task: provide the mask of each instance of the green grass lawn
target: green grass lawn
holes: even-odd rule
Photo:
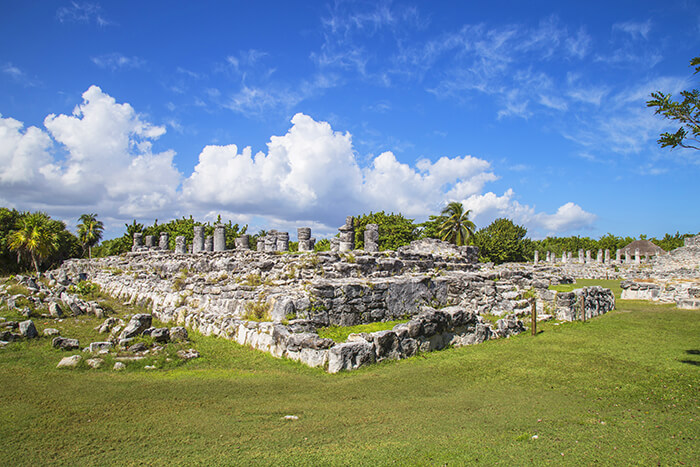
[[[369,333],[386,330],[390,330],[398,324],[407,322],[410,320],[407,319],[403,320],[370,323],[352,326],[337,326],[335,325],[323,328],[319,328],[317,332],[320,337],[333,339],[336,342],[340,343],[345,342],[350,334],[355,333]]]
[[[700,313],[644,303],[618,301],[618,310],[584,323],[540,323],[538,336],[522,335],[469,347],[436,352],[401,361],[378,364],[357,371],[332,375],[240,346],[232,342],[191,333],[192,344],[203,356],[180,366],[151,371],[136,368],[123,372],[100,369],[56,370],[55,364],[65,354],[51,348],[49,339],[11,344],[0,351],[0,458],[10,465],[150,465],[310,464],[509,465],[658,465],[700,465]],[[87,330],[101,320],[82,316],[83,323],[63,322]],[[297,415],[299,420],[285,421],[284,415]],[[41,330],[45,322],[35,320]]]

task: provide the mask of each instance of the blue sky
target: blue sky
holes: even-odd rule
[[[382,210],[401,213],[420,222],[453,200],[465,203],[479,228],[502,216],[527,227],[533,239],[549,235],[658,235],[700,231],[699,151],[660,149],[656,143],[659,132],[674,129],[644,105],[653,90],[673,92],[697,87],[700,76],[693,75],[688,60],[700,54],[700,5],[692,1],[646,2],[133,2],[0,2],[0,28],[5,38],[0,45],[0,205],[26,210],[43,210],[73,226],[79,214],[96,211],[107,226],[106,238],[122,234],[123,224],[133,219],[148,224],[190,214],[211,221],[219,214],[254,229],[312,227],[317,237],[333,233],[347,215]]]

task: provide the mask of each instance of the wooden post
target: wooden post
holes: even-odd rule
[[[531,298],[531,331],[533,336],[535,336],[537,332],[536,328],[537,326],[537,317],[536,298]]]
[[[584,323],[586,321],[586,317],[584,300],[583,293],[579,298],[579,308],[581,312],[581,318]]]

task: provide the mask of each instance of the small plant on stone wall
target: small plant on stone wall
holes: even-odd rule
[[[184,289],[186,284],[187,279],[189,275],[189,271],[186,269],[182,269],[178,274],[173,281],[172,287],[174,291],[179,291]]]
[[[190,292],[192,291],[187,291],[184,293],[180,294],[180,295],[177,302],[175,303],[175,307],[178,308],[183,306],[186,305],[187,299],[192,293]]]
[[[269,285],[268,281],[263,281],[263,280],[260,274],[255,273],[251,273],[246,276],[244,281],[243,282],[244,286],[245,285],[256,287],[264,284]]]
[[[250,301],[245,304],[245,312],[243,316],[243,319],[251,321],[271,321],[270,313],[271,305],[265,301],[265,298],[261,296],[258,300],[254,301]]]
[[[522,295],[523,299],[526,299],[537,298],[536,292],[534,288],[530,287],[532,288],[527,289]]]

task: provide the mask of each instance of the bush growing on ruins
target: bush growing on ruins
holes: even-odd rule
[[[314,246],[314,252],[330,251],[330,242],[329,240],[324,238],[316,242]]]
[[[474,244],[479,247],[480,261],[486,262],[490,261],[499,264],[506,262],[518,262],[527,260],[526,252],[530,247],[530,240],[525,238],[527,231],[524,227],[516,225],[509,219],[501,218],[495,220],[488,226],[479,230],[474,236]]]
[[[355,217],[354,225],[355,229],[355,246],[358,250],[364,248],[364,232],[367,224],[377,224],[379,228],[379,239],[378,244],[380,250],[395,250],[400,247],[406,245],[419,238],[419,232],[418,225],[414,224],[414,220],[405,218],[402,214],[385,214],[383,210],[379,212],[360,215]]]
[[[78,294],[84,298],[94,298],[100,292],[100,288],[98,284],[93,283],[89,281],[80,281],[77,285],[72,285],[68,288],[68,292]]]

